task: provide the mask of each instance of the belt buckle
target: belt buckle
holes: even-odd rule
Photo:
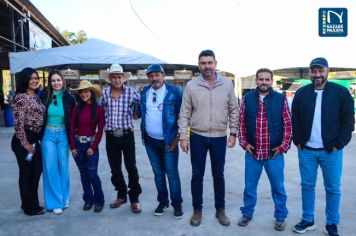
[[[123,130],[121,129],[117,129],[113,130],[113,136],[118,137],[122,137],[123,135]]]
[[[78,136],[78,139],[80,143],[87,143],[87,141],[88,141],[86,136]]]

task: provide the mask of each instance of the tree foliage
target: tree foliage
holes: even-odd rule
[[[87,40],[87,36],[85,32],[86,31],[81,30],[77,32],[77,33],[66,30],[61,33],[64,38],[68,41],[70,45],[79,44],[80,44],[86,41]]]

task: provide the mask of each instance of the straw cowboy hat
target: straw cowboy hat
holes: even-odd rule
[[[94,84],[94,85],[87,80],[82,80],[80,83],[78,88],[76,89],[70,89],[75,92],[79,94],[79,91],[85,89],[87,89],[93,91],[97,100],[99,98],[101,97],[101,89],[99,85]]]
[[[112,64],[106,71],[101,74],[102,78],[108,83],[111,83],[110,78],[110,74],[124,74],[125,81],[129,79],[130,75],[129,73],[125,73],[123,70],[123,67],[119,64]]]

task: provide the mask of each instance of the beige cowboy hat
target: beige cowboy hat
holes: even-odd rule
[[[123,67],[119,64],[112,64],[107,70],[102,72],[100,75],[100,77],[104,79],[107,83],[111,83],[110,78],[110,74],[124,74],[125,81],[127,81],[129,79],[130,75],[131,74],[123,71]]]
[[[81,90],[86,89],[93,91],[95,95],[96,99],[100,98],[102,93],[101,90],[100,86],[95,84],[94,85],[87,80],[82,80],[79,85],[79,87],[75,89],[71,89],[71,91],[75,91],[74,92],[79,94],[80,89]]]

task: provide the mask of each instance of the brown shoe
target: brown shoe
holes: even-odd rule
[[[124,199],[117,198],[117,199],[113,201],[110,205],[111,208],[117,208],[126,203],[127,201],[128,200]]]
[[[190,224],[193,226],[199,226],[201,224],[202,214],[202,210],[194,210],[193,214],[190,220]]]
[[[225,212],[223,208],[218,209],[216,211],[216,215],[215,215],[221,225],[228,226],[230,225],[230,221],[228,217],[225,214]]]
[[[139,203],[137,202],[135,203],[131,203],[131,209],[133,213],[140,213],[142,211]]]

